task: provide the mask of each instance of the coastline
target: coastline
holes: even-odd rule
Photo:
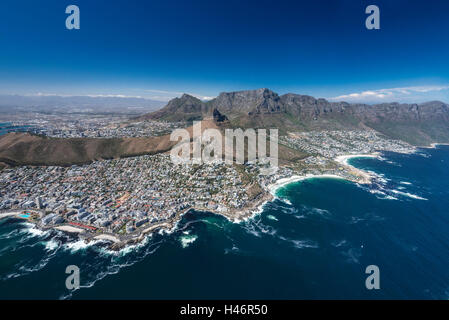
[[[344,155],[338,156],[333,160],[343,165],[349,166],[352,167],[348,162],[350,159],[359,158],[379,158],[380,154],[379,152],[375,152],[377,153],[367,154],[360,154]]]
[[[280,189],[290,184],[309,179],[320,178],[329,178],[347,180],[349,180],[345,178],[337,175],[331,174],[321,174],[317,175],[311,174],[306,174],[308,175],[301,176],[295,175],[290,177],[282,178],[278,180],[274,183],[268,186],[269,191],[275,198],[276,196],[276,192]]]
[[[120,240],[114,236],[107,234],[102,234],[97,236],[96,236],[92,239],[99,240],[105,240],[110,241],[114,243],[120,243]]]
[[[269,191],[275,198],[277,190],[287,185],[308,179],[319,178],[329,178],[342,179],[348,181],[357,182],[347,178],[333,174],[320,174],[318,175],[308,174],[303,176],[295,175],[288,177],[282,178],[278,180],[272,184],[268,186]],[[333,160],[341,165],[351,168],[351,170],[355,171],[360,174],[367,178],[362,183],[370,184],[372,178],[371,174],[363,170],[357,168],[349,164],[349,159],[360,158],[372,158],[381,159],[381,152],[375,152],[370,154],[357,154],[341,155],[334,158]],[[421,146],[415,147],[415,150],[409,153],[416,153],[418,148],[428,148],[435,149],[438,145],[449,146],[449,143],[432,143],[427,146]]]
[[[170,232],[175,230],[183,215],[191,210],[203,212],[208,212],[222,216],[232,223],[241,223],[250,220],[263,212],[263,208],[265,204],[277,198],[276,194],[278,190],[290,184],[309,179],[322,178],[340,179],[354,182],[361,183],[345,177],[334,174],[328,174],[319,174],[293,175],[288,177],[282,177],[264,188],[263,192],[244,207],[239,209],[233,209],[226,212],[201,208],[192,207],[178,213],[172,218],[168,220],[148,226],[139,231],[139,235],[132,235],[124,238],[105,233],[99,234],[91,234],[86,230],[69,226],[64,224],[43,229],[54,229],[75,235],[87,242],[99,240],[111,242],[110,249],[117,251],[141,242],[149,235],[158,230],[163,230]],[[338,156],[334,161],[349,168],[355,174],[363,177],[362,183],[371,183],[371,175],[364,171],[356,168],[348,164],[348,160],[354,158],[378,158],[381,153],[373,154],[355,154]],[[20,215],[20,211],[12,212],[0,214],[0,218]],[[38,224],[32,223],[37,226],[42,227]]]
[[[109,249],[116,251],[121,250],[129,246],[135,245],[143,241],[149,235],[158,230],[164,230],[168,232],[174,231],[181,220],[182,216],[191,210],[195,210],[201,212],[208,212],[222,216],[232,223],[241,223],[252,219],[263,212],[263,208],[265,204],[277,198],[276,194],[279,189],[293,183],[309,179],[320,178],[325,178],[340,179],[350,181],[350,179],[333,174],[324,174],[293,175],[281,178],[266,187],[263,192],[244,207],[239,209],[235,209],[225,212],[203,208],[192,207],[178,213],[169,220],[148,226],[140,231],[140,234],[123,239],[119,237],[105,233],[93,235],[88,233],[89,231],[64,224],[56,226],[42,228],[39,224],[29,221],[29,222],[42,229],[55,229],[76,236],[88,243],[92,241],[99,240],[107,241],[111,243]],[[18,217],[22,211],[14,211],[0,214],[0,219],[8,217]],[[377,157],[377,155],[348,155],[339,157],[345,161],[351,158],[360,157]],[[345,164],[346,166],[351,167],[357,170],[355,167]]]
[[[423,146],[419,148],[425,148],[436,149],[438,145],[449,146],[449,143],[431,143],[430,146]]]
[[[374,158],[379,159],[381,155],[379,151],[371,154],[359,154],[345,155],[337,156],[334,160],[334,161],[343,166],[347,167],[349,170],[349,172],[361,177],[363,179],[360,182],[354,181],[353,182],[365,184],[371,184],[371,180],[373,179],[373,175],[350,164],[349,165],[349,161],[350,159],[359,158]],[[352,181],[351,179],[347,179],[347,180]]]
[[[9,217],[18,216],[21,212],[22,210],[16,212],[15,211],[0,213],[0,219],[6,218]]]

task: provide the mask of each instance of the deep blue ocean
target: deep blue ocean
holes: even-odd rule
[[[328,178],[313,178],[288,185],[277,191],[277,199],[265,205],[261,214],[248,221],[235,224],[213,214],[190,212],[184,216],[177,229],[170,234],[153,234],[144,244],[118,252],[110,252],[101,244],[87,246],[56,231],[40,232],[31,225],[15,219],[0,220],[0,298],[79,299],[216,299],[220,298],[239,299],[449,299],[449,147],[440,146],[436,149],[420,149],[418,153],[409,155],[390,153],[384,153],[381,159],[357,158],[350,161],[356,167],[374,172],[377,176],[373,185],[363,186],[343,180]],[[65,288],[65,270],[68,265],[76,265],[80,268],[81,288],[73,292]],[[368,265],[378,265],[380,272],[380,290],[367,290],[365,286],[365,270]]]

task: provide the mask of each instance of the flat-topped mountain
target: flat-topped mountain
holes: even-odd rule
[[[275,93],[268,89],[257,89],[259,90],[240,91],[236,92],[222,93],[215,99],[209,102],[212,105],[223,113],[237,113],[258,114],[275,113],[285,111],[283,108],[283,104],[280,97]]]
[[[222,113],[227,115],[250,114],[255,114],[281,112],[282,103],[280,97],[275,93],[268,89],[259,89],[257,90],[251,90],[225,93],[222,93],[214,99],[207,102],[204,102],[199,99],[187,94],[183,94],[180,98],[175,98],[169,101],[167,105],[161,109],[157,111],[143,115],[139,119],[151,119],[171,121],[175,119],[184,121],[197,120],[212,115],[213,110],[216,109]]]
[[[279,96],[278,94],[266,88],[262,89],[220,93],[215,99],[205,102],[187,94],[172,100],[160,110],[141,116],[140,120],[148,119],[170,121],[187,121],[203,119],[212,115],[213,110],[217,110],[228,118],[234,127],[272,127],[279,128],[281,132],[304,130],[327,130],[360,129],[370,128],[380,132],[391,138],[400,139],[416,145],[428,144],[435,141],[442,142],[449,142],[449,105],[439,101],[434,101],[418,104],[385,103],[372,105],[364,104],[352,104],[345,102],[330,102],[325,99],[319,99],[309,96],[290,93]]]

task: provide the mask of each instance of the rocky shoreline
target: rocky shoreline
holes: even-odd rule
[[[344,172],[361,179],[352,179],[347,176],[341,176],[336,174],[323,172],[322,174],[293,175],[286,177],[282,177],[266,187],[261,194],[251,201],[243,208],[233,209],[227,212],[203,208],[191,207],[176,214],[168,220],[150,225],[143,229],[136,231],[133,235],[127,236],[105,233],[96,234],[87,230],[66,224],[55,226],[44,226],[32,220],[27,220],[43,230],[55,229],[75,236],[88,242],[100,240],[110,242],[109,250],[118,251],[128,246],[137,244],[143,241],[147,235],[159,230],[164,230],[168,232],[172,232],[181,220],[183,215],[192,210],[203,212],[208,212],[223,216],[229,221],[235,223],[240,223],[251,219],[262,212],[265,204],[275,198],[277,190],[289,184],[308,179],[317,178],[332,178],[345,180],[363,184],[370,184],[373,177],[367,172],[356,168],[347,163],[349,159],[363,157],[376,158],[380,158],[380,152],[370,154],[358,154],[338,156],[334,161],[344,167]],[[4,213],[0,213],[0,219],[11,216],[20,217],[22,210],[15,210],[15,212]],[[436,148],[436,143],[427,148]]]
[[[323,174],[319,175],[311,175],[299,176],[295,175],[288,177],[284,177],[277,180],[266,188],[263,192],[250,202],[243,208],[233,209],[227,212],[221,212],[211,209],[192,207],[179,212],[169,220],[154,224],[143,229],[135,232],[135,235],[119,237],[119,235],[106,233],[97,234],[87,230],[67,224],[63,224],[56,226],[44,226],[32,220],[27,220],[27,222],[32,223],[37,227],[43,230],[48,230],[53,229],[64,232],[83,240],[87,243],[100,240],[110,242],[108,249],[115,251],[119,251],[130,245],[135,245],[142,242],[148,235],[156,231],[163,230],[171,232],[175,229],[181,220],[183,215],[192,210],[203,212],[208,212],[222,216],[232,223],[240,223],[251,219],[263,211],[263,206],[268,202],[273,200],[277,189],[291,183],[311,178],[323,177],[343,179],[347,179],[342,177],[330,174]],[[16,212],[6,213],[0,214],[0,218],[11,216],[17,217],[21,214],[22,210],[16,210]]]

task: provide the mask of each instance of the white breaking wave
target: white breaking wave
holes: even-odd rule
[[[42,270],[49,262],[53,258],[55,257],[59,247],[59,243],[57,243],[56,250],[52,249],[50,253],[49,250],[45,250],[49,253],[45,253],[43,257],[37,262],[34,262],[33,259],[26,261],[22,265],[18,267],[16,265],[16,271],[12,273],[8,274],[0,279],[4,280],[21,277],[30,274],[30,273]],[[35,244],[29,246],[30,248],[43,242],[36,242]],[[14,252],[18,247],[14,247],[13,250]],[[27,246],[23,246],[18,248],[20,249]]]
[[[196,235],[185,235],[180,237],[181,246],[184,248],[186,248],[191,244],[197,240],[198,236]]]
[[[362,249],[356,248],[350,248],[346,251],[342,252],[343,256],[347,257],[346,258],[346,261],[350,263],[354,263],[359,264],[359,260],[362,255],[361,250]]]
[[[91,246],[93,246],[96,244],[105,242],[102,240],[98,240],[87,242],[81,239],[80,240],[64,244],[64,246],[65,248],[73,253],[78,251],[83,250]]]
[[[383,198],[381,199],[392,200],[399,200],[399,199],[390,195],[388,195]]]
[[[318,208],[312,208],[312,212],[316,213],[320,215],[327,215],[331,213],[327,210]]]
[[[21,223],[28,228],[21,229],[23,230],[21,232],[30,234],[32,238],[33,237],[40,237],[46,235],[50,233],[49,231],[45,231],[37,228],[36,227],[34,224],[28,223]]]
[[[143,260],[147,256],[153,254],[160,247],[158,246],[153,249],[149,251],[147,249],[144,254],[136,259],[124,263],[120,263],[108,264],[107,269],[96,274],[95,279],[90,281],[83,285],[81,285],[79,289],[72,290],[70,293],[60,296],[60,299],[63,300],[71,298],[74,292],[81,289],[90,288],[94,286],[96,282],[100,281],[107,276],[119,273],[122,268],[128,267],[133,265],[139,261]],[[96,270],[95,265],[91,266]],[[116,261],[116,260],[112,260],[112,262]]]
[[[381,173],[379,173],[369,170],[366,171],[371,175],[371,176],[375,178],[375,181],[383,185],[384,185],[388,182],[392,180],[391,179],[385,178],[385,175]]]
[[[405,192],[402,192],[398,190],[392,190],[393,193],[397,194],[411,198],[419,200],[428,200],[428,199],[421,197],[420,196]]]
[[[42,243],[44,246],[46,251],[52,251],[60,247],[60,242],[52,239],[52,240],[47,241]]]
[[[331,244],[333,245],[331,246],[338,247],[344,246],[348,244],[347,240],[344,239],[339,241],[333,241]]]
[[[283,241],[289,242],[293,244],[294,247],[298,249],[309,248],[318,248],[319,246],[317,242],[309,239],[300,240],[287,238],[288,237],[280,236],[280,234],[277,238]]]
[[[253,235],[257,237],[261,237],[262,234],[267,234],[273,236],[276,234],[276,230],[272,227],[268,225],[264,225],[260,220],[249,220],[251,221],[247,221],[244,225],[241,226],[246,230],[246,232]]]
[[[303,205],[303,210],[306,215],[312,215],[317,216],[326,217],[326,218],[331,216],[331,212],[325,209],[310,207]]]
[[[14,237],[20,234],[21,232],[18,230],[14,230],[6,234],[0,236],[0,240],[9,239]]]
[[[227,248],[224,250],[224,254],[235,253],[241,252],[240,251],[240,250],[236,245],[235,247],[234,243],[231,249]]]
[[[298,213],[298,209],[297,209],[294,207],[285,208],[281,207],[281,211],[285,214],[293,214]]]
[[[368,191],[376,196],[376,198],[384,200],[399,200],[399,199],[393,196],[389,195],[385,192],[378,189],[369,189]]]
[[[299,249],[306,248],[317,248],[320,246],[315,241],[309,240],[289,240],[293,243],[294,247]]]
[[[272,236],[276,234],[276,230],[272,227],[268,225],[263,224],[260,220],[256,220],[258,221],[253,221],[253,225],[261,232],[265,234],[272,235]]]
[[[84,284],[80,286],[80,289],[74,290],[67,294],[61,295],[59,299],[67,299],[71,298],[74,292],[81,289],[90,288],[94,286],[96,282],[101,280],[109,275],[118,274],[122,268],[131,266],[157,251],[162,241],[150,244],[149,246],[147,241],[148,237],[143,241],[144,245],[129,246],[119,251],[113,251],[96,246],[92,247],[102,254],[103,259],[109,256],[110,261],[105,263],[106,269],[102,271],[97,272],[99,264],[94,259],[94,263],[86,266],[83,269],[87,268],[92,269],[92,272],[86,271],[89,277],[95,274],[95,278],[92,280],[87,280]],[[130,252],[134,252],[137,254],[130,257],[126,254]]]

